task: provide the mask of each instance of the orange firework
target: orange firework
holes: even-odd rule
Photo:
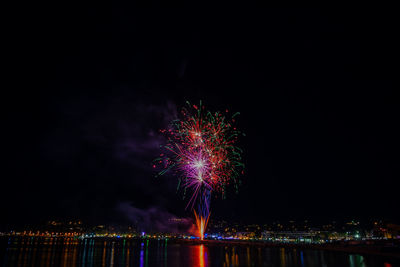
[[[207,217],[203,217],[202,215],[199,216],[196,212],[194,209],[194,213],[196,220],[196,224],[198,231],[199,236],[202,241],[204,238],[205,229],[206,229],[208,222],[210,214],[209,212],[206,216]]]

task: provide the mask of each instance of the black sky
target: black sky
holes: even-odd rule
[[[92,223],[121,221],[125,217],[117,208],[120,203],[130,203],[139,210],[154,207],[178,216],[191,216],[176,189],[176,180],[172,177],[154,178],[150,161],[159,154],[157,147],[163,141],[156,131],[166,126],[186,100],[197,102],[201,99],[210,109],[240,111],[239,125],[247,135],[241,140],[247,169],[238,195],[232,194],[225,200],[213,199],[213,217],[261,223],[278,219],[313,219],[382,218],[398,221],[398,190],[394,182],[398,179],[398,100],[394,93],[395,71],[394,52],[394,14],[388,11],[364,10],[279,9],[216,13],[195,13],[183,10],[139,10],[113,7],[107,10],[61,8],[54,10],[27,11],[11,22],[6,77],[8,85],[3,85],[3,154],[1,210],[3,226],[34,223],[53,218],[80,218]]]

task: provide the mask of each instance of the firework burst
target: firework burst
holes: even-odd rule
[[[240,113],[235,113],[228,119],[226,115],[230,114],[227,109],[224,115],[222,112],[213,112],[207,111],[200,101],[200,106],[192,105],[187,101],[187,107],[182,108],[179,119],[172,122],[169,128],[160,131],[167,137],[167,144],[161,147],[165,150],[155,161],[154,168],[158,165],[163,169],[157,174],[161,175],[169,171],[174,172],[179,178],[178,188],[182,188],[185,194],[190,193],[188,202],[186,207],[194,210],[197,226],[199,230],[199,236],[203,239],[210,212],[210,199],[212,191],[225,197],[227,186],[233,182],[236,192],[241,181],[238,178],[243,171],[244,167],[241,156],[242,150],[236,144],[240,135],[244,135],[235,126],[235,117]],[[197,202],[197,213],[194,208]]]

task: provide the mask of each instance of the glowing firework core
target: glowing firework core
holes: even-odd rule
[[[204,164],[203,160],[199,159],[200,160],[195,160],[194,165],[199,171],[199,173],[202,168],[203,168]]]

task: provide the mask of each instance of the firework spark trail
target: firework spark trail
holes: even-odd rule
[[[160,154],[159,158],[155,159],[155,163],[152,167],[156,168],[156,164],[160,165],[163,169],[157,174],[161,175],[169,171],[174,171],[180,178],[178,187],[183,188],[184,192],[190,191],[191,195],[186,207],[194,210],[197,225],[200,237],[203,238],[210,212],[210,200],[212,192],[219,192],[224,197],[226,193],[226,188],[232,181],[237,191],[240,182],[238,179],[239,174],[243,172],[244,165],[241,161],[241,150],[235,145],[239,137],[242,133],[235,128],[235,117],[240,113],[236,113],[228,120],[222,113],[218,112],[213,113],[205,110],[200,101],[200,106],[192,105],[187,101],[188,107],[182,109],[180,119],[173,121],[169,129],[160,131],[166,136],[168,141],[164,147],[165,153]],[[198,203],[196,212],[194,208],[195,203]]]

